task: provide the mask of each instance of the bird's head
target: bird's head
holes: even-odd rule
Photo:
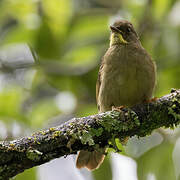
[[[135,30],[134,29],[133,25],[129,22],[125,20],[119,20],[115,22],[114,23],[114,24],[110,26],[111,31],[110,42],[110,46],[116,45],[120,44],[118,45],[124,45],[130,43],[135,43],[139,41],[139,38]]]

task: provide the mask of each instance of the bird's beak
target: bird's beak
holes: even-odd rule
[[[110,26],[110,28],[112,32],[116,32],[122,34],[122,31],[117,28],[114,26]]]
[[[117,33],[119,38],[119,41],[124,44],[125,44],[129,43],[124,39],[123,34],[123,32],[116,27],[114,26],[110,26],[110,28],[112,32],[112,36],[111,37],[113,42],[114,36],[115,34],[113,33]]]

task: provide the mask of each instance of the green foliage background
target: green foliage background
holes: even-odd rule
[[[15,138],[12,132],[12,125],[15,121],[21,128],[19,135],[21,136],[41,128],[47,127],[52,124],[57,124],[61,123],[56,117],[63,120],[75,116],[84,116],[97,113],[95,97],[95,87],[100,59],[108,47],[110,31],[108,27],[111,22],[116,18],[124,18],[129,20],[133,23],[137,30],[144,48],[148,51],[156,62],[158,73],[157,87],[154,96],[158,97],[170,92],[170,88],[180,88],[180,21],[178,13],[176,9],[179,8],[180,13],[180,0],[174,0],[85,0],[55,0],[51,1],[47,0],[0,0],[0,64],[0,117],[7,131],[7,139]],[[173,180],[178,178],[179,172],[175,173],[172,155],[174,147],[178,138],[178,132],[171,134],[162,130],[160,133],[163,138],[162,142],[145,152],[139,157],[133,157],[136,161],[138,166],[137,171],[139,180],[146,180],[148,174],[153,173],[157,179],[169,179]],[[29,57],[25,54],[23,49],[18,62],[25,61],[21,64],[14,64],[14,55],[10,53],[8,46],[14,47],[23,43],[28,43],[35,62],[33,65],[25,62]],[[99,180],[108,180],[112,179],[111,167],[109,157],[105,162],[101,168],[93,173],[94,179]],[[60,107],[57,102],[57,96],[65,92],[69,94],[75,105],[67,111]],[[36,179],[36,170],[32,168],[14,179]],[[5,56],[2,56],[2,52],[5,47]],[[61,104],[66,102],[60,98]],[[20,73],[24,70],[22,76]]]

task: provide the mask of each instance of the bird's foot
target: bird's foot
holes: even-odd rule
[[[112,111],[117,111],[121,112],[124,107],[125,109],[125,106],[120,106],[118,107],[112,106]]]
[[[149,103],[157,101],[159,99],[156,97],[154,97],[150,99],[144,101],[145,103]]]

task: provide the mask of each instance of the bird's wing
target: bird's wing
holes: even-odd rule
[[[103,64],[104,58],[104,56],[101,60],[100,66],[98,74],[98,76],[96,84],[96,101],[98,106],[98,100],[99,92],[101,84],[101,72],[103,68],[104,62]],[[99,107],[98,108],[99,110]]]

